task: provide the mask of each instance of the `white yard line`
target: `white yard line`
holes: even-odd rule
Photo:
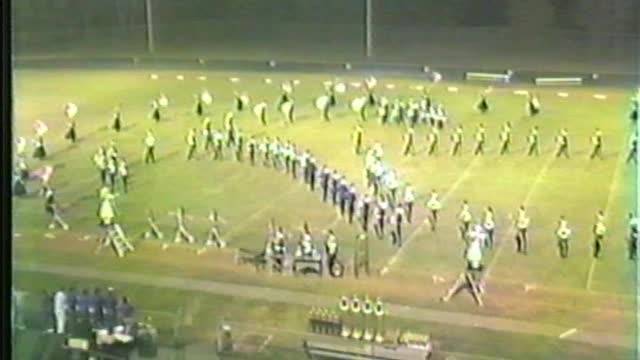
[[[604,211],[604,215],[605,223],[607,219],[608,220],[611,207],[613,203],[612,200],[616,189],[618,188],[621,170],[624,168],[626,156],[625,152],[621,151],[614,171],[613,178],[610,185],[605,207]],[[595,258],[592,258],[587,278],[586,285],[586,289],[590,292],[591,290],[592,282],[597,262]]]
[[[279,200],[294,192],[299,189],[295,186],[290,186],[289,190],[285,191],[270,201],[267,206],[262,207],[246,217],[244,221],[230,228],[224,235],[225,238],[230,239],[232,234],[237,231],[244,228],[254,220],[267,211],[273,208],[277,205]]]
[[[549,158],[542,168],[538,173],[525,198],[522,204],[526,207],[531,200],[539,184],[545,176],[549,168],[554,161],[556,157],[550,153]],[[507,234],[503,238],[500,242],[497,249],[495,254],[486,268],[484,276],[482,280],[484,286],[486,286],[486,283],[490,277],[491,273],[504,247],[505,243],[508,243],[505,239],[514,236],[515,226],[512,224]]]
[[[390,259],[384,267],[380,270],[380,275],[385,276],[391,269],[391,268],[399,259],[403,255],[405,250],[408,246],[420,233],[425,225],[429,223],[428,218],[426,218],[408,237],[406,241],[402,245]],[[481,158],[476,156],[469,164],[458,178],[444,195],[441,202],[444,204],[447,200],[470,175],[472,169]]]

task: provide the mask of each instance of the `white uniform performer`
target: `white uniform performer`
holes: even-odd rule
[[[62,334],[65,332],[66,318],[66,313],[67,297],[63,290],[58,290],[54,296],[54,302],[53,306],[54,314],[56,325],[56,329],[55,330],[57,334]]]

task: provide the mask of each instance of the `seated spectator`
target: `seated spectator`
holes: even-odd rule
[[[117,301],[114,290],[113,288],[108,288],[107,294],[105,294],[101,303],[101,309],[103,322],[103,326],[110,331],[111,331],[116,324],[116,313]]]

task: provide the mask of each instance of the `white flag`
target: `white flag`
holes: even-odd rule
[[[169,105],[169,101],[167,97],[163,94],[161,94],[158,100],[158,104],[163,107],[167,107]]]
[[[39,120],[38,119],[35,123],[34,128],[35,131],[37,136],[43,136],[48,130],[48,129],[47,125],[43,122]]]
[[[210,105],[212,103],[213,99],[210,93],[206,90],[204,90],[201,94],[200,99],[201,97],[202,103],[203,101],[206,105]]]
[[[346,92],[346,85],[343,83],[338,83],[336,84],[335,84],[334,88],[337,93],[341,93],[341,94]]]
[[[76,115],[78,111],[78,106],[73,103],[67,103],[65,106],[65,115],[66,115],[68,119],[73,119]]]
[[[318,110],[324,110],[327,106],[328,105],[330,100],[328,96],[324,95],[319,97],[315,100],[315,105]]]
[[[284,103],[283,103],[280,110],[283,114],[288,116],[288,115],[292,109],[294,104],[292,101],[288,101]]]
[[[256,117],[261,117],[263,112],[266,111],[267,104],[265,102],[261,102],[257,104],[256,104],[253,109],[253,112]]]
[[[350,106],[352,110],[359,113],[364,107],[365,106],[367,102],[367,98],[365,97],[359,97],[351,101],[351,103]]]

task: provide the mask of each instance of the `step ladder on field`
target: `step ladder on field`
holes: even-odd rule
[[[111,229],[109,229],[105,242],[104,246],[112,245],[114,250],[119,257],[123,257],[128,252],[134,251],[134,247],[129,241],[120,225],[114,224]]]

